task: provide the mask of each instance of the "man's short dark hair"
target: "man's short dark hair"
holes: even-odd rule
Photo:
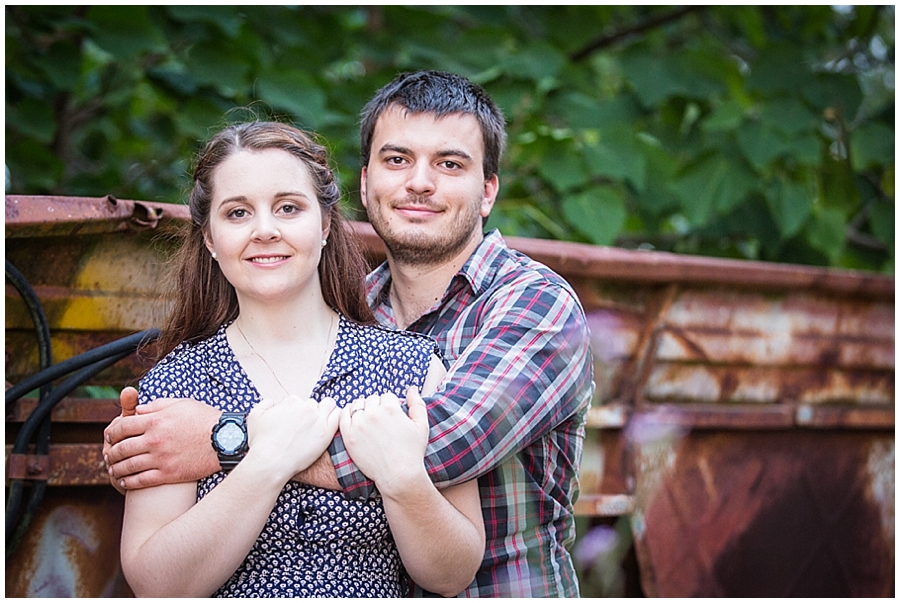
[[[438,117],[456,114],[473,115],[478,121],[482,131],[484,146],[483,172],[485,180],[498,173],[500,160],[506,143],[505,120],[501,111],[480,86],[461,76],[445,72],[426,70],[413,73],[403,73],[379,90],[362,110],[360,130],[362,167],[367,166],[370,157],[372,140],[376,122],[384,111],[395,104],[413,114],[430,113]]]

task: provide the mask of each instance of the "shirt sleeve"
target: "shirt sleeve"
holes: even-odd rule
[[[499,290],[486,307],[484,317],[473,340],[451,366],[441,388],[426,400],[432,426],[425,461],[430,477],[440,487],[461,483],[483,475],[553,430],[566,420],[588,408],[593,390],[593,370],[589,334],[583,310],[572,292],[558,283],[539,281],[521,289]]]
[[[589,405],[593,389],[593,371],[588,330],[583,310],[572,292],[558,283],[541,280],[526,285],[499,288],[485,306],[470,342],[451,365],[441,386],[435,394],[426,398],[431,428],[425,463],[430,476],[439,487],[466,482],[484,474],[540,438]],[[352,464],[337,437],[331,450],[338,476],[347,497],[368,497],[374,493],[373,485]]]

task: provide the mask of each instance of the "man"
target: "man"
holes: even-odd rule
[[[361,196],[372,225],[385,242],[388,260],[368,277],[368,301],[382,325],[425,333],[439,341],[449,373],[436,394],[426,399],[432,429],[425,461],[430,477],[440,487],[478,478],[487,539],[484,561],[475,579],[462,596],[576,597],[580,593],[569,550],[575,536],[573,506],[577,495],[585,416],[593,389],[589,336],[583,311],[568,283],[547,268],[507,248],[497,230],[485,235],[482,230],[499,190],[498,167],[505,140],[503,115],[481,88],[457,75],[427,71],[402,75],[381,89],[362,111],[361,136],[362,161]],[[218,414],[190,401],[159,401],[141,408],[137,416],[117,418],[107,429],[109,473],[122,487],[141,487],[165,482],[197,479],[219,469],[208,439]],[[297,479],[324,487],[340,487],[349,498],[377,496],[370,481],[356,469],[337,435],[327,456]]]

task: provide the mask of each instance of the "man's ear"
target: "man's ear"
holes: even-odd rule
[[[499,178],[497,174],[494,174],[484,182],[483,198],[482,201],[480,214],[483,218],[487,218],[489,216],[497,196],[499,189]]]
[[[363,207],[367,207],[366,183],[367,181],[367,168],[363,167],[361,170],[360,179],[360,194],[361,200]]]

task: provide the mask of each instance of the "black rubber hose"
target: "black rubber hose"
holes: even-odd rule
[[[139,347],[142,343],[151,341],[159,335],[159,329],[148,329],[98,347],[63,361],[23,380],[6,391],[6,405],[9,405],[29,392],[42,385],[106,357],[126,351],[130,353]]]
[[[10,280],[17,290],[28,308],[32,318],[37,336],[41,370],[52,366],[50,329],[43,308],[33,289],[21,273],[13,266],[9,260],[5,260],[5,270],[6,278]]]
[[[24,386],[26,390],[16,396],[13,400],[37,387],[48,383],[65,372],[78,368],[75,373],[41,399],[20,430],[12,450],[14,454],[26,454],[33,434],[38,428],[49,422],[52,409],[71,391],[104,369],[134,352],[142,343],[157,338],[159,329],[149,329],[96,348],[53,366],[30,378],[33,384]],[[32,496],[25,513],[20,517],[19,512],[24,484],[22,480],[10,480],[6,517],[6,554],[7,560],[21,540],[40,504],[46,484],[44,480],[36,480],[33,485]],[[46,442],[45,455],[49,450],[49,432]],[[11,399],[8,392],[7,403]]]
[[[24,277],[9,260],[5,260],[5,277],[12,282],[29,310],[37,337],[40,369],[45,370],[52,366],[52,350],[49,326],[43,307],[33,289]],[[15,541],[17,544],[30,523],[30,519],[36,512],[42,502],[46,486],[46,480],[33,482],[29,499],[23,519],[30,517],[23,524],[19,524]],[[9,517],[17,517],[23,494],[24,485],[22,480],[11,480],[8,486],[9,490],[7,509],[7,534],[9,534]],[[49,416],[42,422],[36,445],[36,453],[40,455],[49,453],[51,425],[51,420]],[[40,401],[45,400],[51,391],[52,384],[47,382],[40,385]],[[7,548],[7,559],[15,546],[11,549]],[[9,409],[9,400],[6,407]]]
[[[107,357],[81,369],[51,391],[46,399],[42,400],[24,423],[16,439],[12,452],[17,455],[26,453],[33,433],[50,414],[55,405],[74,389],[85,381],[119,360],[127,356],[131,352],[127,351],[114,356]],[[11,480],[9,496],[6,513],[7,557],[12,553],[28,526],[32,517],[22,518],[28,520],[16,525],[19,520],[18,507],[21,501],[22,489],[22,480]]]

